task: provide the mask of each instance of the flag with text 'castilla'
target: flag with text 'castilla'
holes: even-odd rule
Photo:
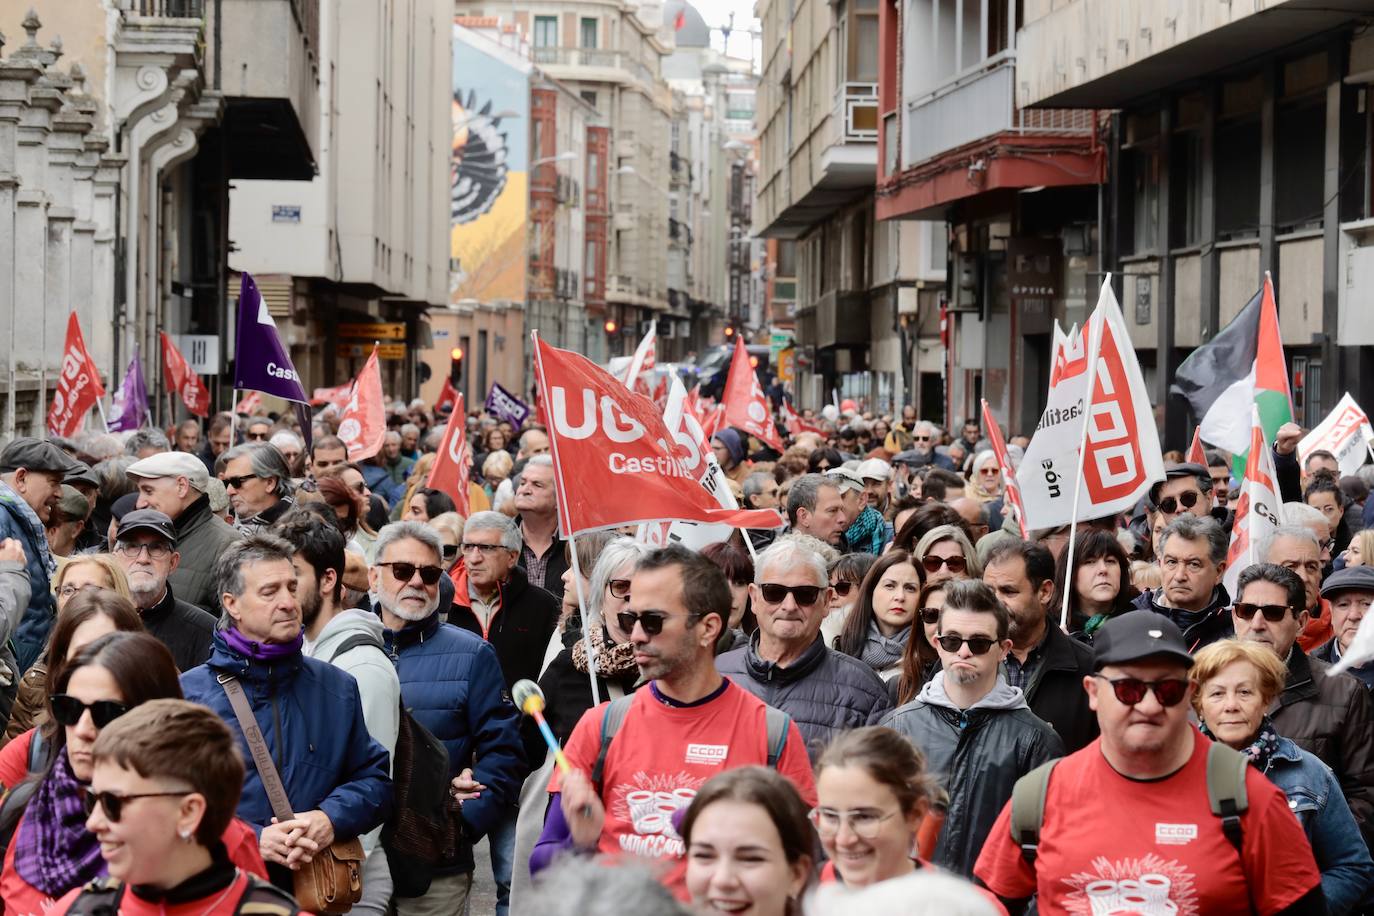
[[[302,403],[308,403],[309,399],[278,332],[276,325],[251,275],[242,273],[238,308],[237,341],[233,387],[237,390],[251,390]]]
[[[670,433],[659,410],[651,401],[626,389],[624,384],[579,354],[549,346],[532,333],[538,393],[547,418],[556,489],[560,531],[564,537],[589,531],[664,520],[686,520],[765,529],[781,528],[782,518],[773,510],[723,509],[684,463],[697,446]]]
[[[1084,332],[1075,328],[1066,336],[1056,324],[1048,401],[1016,475],[1028,529],[1048,529],[1070,524],[1074,520],[1075,490],[1078,486],[1077,521],[1086,521],[1130,510],[1165,473],[1152,408],[1134,350],[1108,277],[1102,285],[1099,300]],[[1085,446],[1079,477],[1080,445]]]
[[[466,519],[470,514],[470,502],[469,485],[472,457],[467,445],[464,400],[460,393],[456,393],[453,410],[426,482],[425,487],[439,490],[449,495],[455,503],[456,511]]]
[[[209,416],[210,393],[196,372],[192,370],[184,356],[165,332],[160,332],[163,363],[164,381],[168,390],[177,394],[192,414],[201,417]]]
[[[1229,594],[1236,596],[1240,571],[1262,559],[1255,552],[1259,543],[1285,522],[1271,450],[1268,446],[1258,404],[1251,404],[1252,430],[1247,462],[1236,505],[1223,582]]]
[[[52,403],[47,416],[47,428],[51,434],[64,437],[71,436],[78,431],[86,414],[106,393],[95,364],[86,347],[77,316],[74,310],[69,315],[61,365]]]
[[[721,400],[724,407],[724,424],[742,430],[780,453],[784,447],[776,427],[768,401],[762,390],[742,337],[737,336],[735,349]]]
[[[352,395],[342,411],[337,436],[346,444],[349,461],[355,461],[374,456],[381,450],[386,432],[385,407],[381,381],[377,350],[375,346],[353,386]]]

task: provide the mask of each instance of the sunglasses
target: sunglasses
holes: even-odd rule
[[[1283,605],[1264,605],[1238,602],[1233,604],[1232,610],[1240,619],[1248,621],[1252,619],[1257,612],[1262,614],[1266,621],[1272,623],[1279,623],[1292,611],[1290,607]]]
[[[418,571],[420,575],[422,583],[427,586],[432,586],[436,584],[443,573],[442,567],[433,565],[420,565],[403,562],[382,562],[374,565],[390,568],[393,576],[400,582],[408,583]]]
[[[267,441],[270,436],[266,433],[252,433],[250,432],[245,434],[245,439],[248,441]]]
[[[226,488],[241,489],[247,481],[257,479],[257,475],[251,474],[232,477],[227,477],[222,480]]]
[[[924,607],[919,609],[918,614],[923,624],[930,625],[938,624],[941,608],[935,607]]]
[[[935,638],[941,648],[950,653],[957,653],[962,645],[967,644],[972,654],[979,656],[986,654],[997,642],[994,638],[979,636],[965,638],[957,635],[947,635],[941,634]]]
[[[621,600],[628,600],[630,596],[630,591],[631,581],[627,579],[613,579],[608,581],[608,589],[612,597]]]
[[[130,707],[119,702],[102,700],[88,704],[70,695],[60,694],[50,696],[54,719],[61,725],[71,727],[76,726],[85,711],[89,710],[93,724],[98,728],[103,728],[127,712]]]
[[[1141,702],[1148,691],[1152,691],[1161,705],[1165,707],[1175,706],[1183,700],[1188,688],[1188,680],[1178,678],[1147,681],[1131,677],[1111,679],[1099,674],[1092,675],[1107,681],[1111,686],[1118,701],[1129,706],[1134,706]]]
[[[813,606],[819,599],[824,589],[819,586],[787,586],[775,583],[767,583],[759,586],[763,599],[770,604],[781,604],[789,594],[793,595],[798,606],[803,607]]]
[[[838,596],[843,597],[847,596],[850,592],[854,584],[848,581],[839,580],[841,581],[832,582],[830,586]]]
[[[956,556],[945,558],[929,555],[922,559],[922,566],[927,573],[933,574],[939,572],[942,566],[947,567],[951,573],[956,574],[965,572],[967,568],[967,560],[962,556]]]
[[[442,555],[446,561],[455,559],[459,552],[459,545],[443,544]]]
[[[1196,491],[1186,491],[1178,497],[1167,497],[1159,501],[1158,506],[1161,511],[1166,514],[1174,514],[1179,511],[1180,503],[1184,509],[1190,509],[1196,505],[1202,495]]]
[[[118,795],[112,792],[96,792],[87,787],[81,787],[83,805],[87,818],[92,815],[98,803],[108,821],[115,824],[121,820],[124,804],[129,801],[143,798],[166,797],[182,797],[196,793],[189,791],[175,791]]]
[[[660,612],[650,611],[642,612],[622,612],[617,614],[616,618],[621,630],[627,634],[631,634],[637,623],[647,636],[655,636],[660,634],[669,615]],[[695,613],[688,613],[687,618],[690,627],[690,622],[702,615]]]

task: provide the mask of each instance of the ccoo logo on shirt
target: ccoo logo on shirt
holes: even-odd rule
[[[729,745],[713,745],[692,743],[687,746],[685,757],[685,762],[689,764],[696,764],[712,766],[719,766],[724,763],[728,755]]]
[[[1158,845],[1185,845],[1196,839],[1198,835],[1198,828],[1196,824],[1178,824],[1156,823],[1155,830],[1155,840]]]

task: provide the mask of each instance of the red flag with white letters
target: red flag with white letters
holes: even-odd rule
[[[165,332],[160,333],[163,362],[164,380],[167,388],[179,396],[189,411],[196,416],[205,417],[209,416],[210,394],[197,373],[193,371],[183,355]]]
[[[991,412],[987,400],[983,399],[981,403],[984,426],[1000,469],[1004,483],[1005,502],[1014,512],[1022,537],[1027,539],[1028,533],[1019,486],[1016,481],[1015,471],[1010,461],[1000,427]]]
[[[470,514],[469,487],[471,463],[472,459],[467,444],[466,437],[464,400],[462,394],[456,394],[455,406],[425,485],[449,494],[455,503],[457,512],[466,519]]]
[[[106,393],[93,360],[86,347],[77,316],[73,310],[69,316],[61,366],[52,403],[47,416],[47,427],[53,435],[66,437],[77,433],[86,414]]]
[[[725,424],[742,430],[779,452],[784,448],[767,401],[759,383],[742,338],[737,336],[735,350],[722,397]]]
[[[356,380],[351,398],[343,411],[337,436],[346,444],[349,461],[354,461],[370,457],[378,453],[382,446],[386,430],[385,413],[377,351],[375,347]]]
[[[440,394],[434,405],[434,410],[436,413],[446,404],[451,405],[456,404],[460,396],[452,384],[452,379],[446,377],[443,384]]]
[[[652,402],[625,389],[624,384],[580,355],[546,345],[534,331],[535,369],[539,396],[545,406],[555,479],[560,531],[564,537],[590,531],[671,519],[727,524],[737,527],[773,529],[782,526],[782,518],[773,510],[724,510],[683,464],[689,448],[671,435],[660,412]]]

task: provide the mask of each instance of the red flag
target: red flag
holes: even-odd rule
[[[169,336],[164,332],[160,332],[164,378],[167,389],[177,394],[191,413],[204,418],[209,415],[210,395],[198,374],[194,372]]]
[[[261,392],[254,391],[250,391],[241,399],[235,407],[235,413],[242,415],[250,415],[262,406]]]
[[[314,388],[310,401],[311,406],[318,406],[330,404],[341,410],[346,406],[351,396],[352,381],[339,386]]]
[[[677,31],[682,29],[686,25],[685,7],[677,13],[674,22],[674,30]]]
[[[472,456],[467,446],[465,425],[466,421],[463,396],[455,393],[455,407],[452,413],[425,486],[443,491],[453,497],[458,513],[466,519],[470,514],[469,485]]]
[[[434,406],[434,410],[436,413],[445,405],[452,405],[456,404],[460,397],[453,385],[451,378],[446,377],[443,384],[440,394]]]
[[[386,430],[384,403],[377,352],[375,347],[356,380],[351,398],[343,410],[338,436],[347,446],[349,460],[354,461],[370,457],[378,453],[382,446]]]
[[[626,390],[623,383],[578,354],[546,345],[534,332],[536,383],[547,410],[560,528],[564,537],[595,530],[670,519],[718,523],[749,528],[777,528],[783,524],[774,510],[732,510],[721,508],[710,494],[701,487],[674,452],[674,440],[657,408],[651,402]]]
[[[73,310],[69,316],[62,361],[52,404],[47,417],[47,425],[50,432],[58,436],[71,436],[78,430],[86,414],[106,392],[100,380],[99,373],[86,347],[77,316]]]
[[[779,452],[784,448],[769,408],[768,402],[762,391],[742,338],[737,337],[735,350],[722,397],[725,424],[742,430]]]
[[[823,431],[820,427],[808,422],[797,413],[790,403],[784,400],[780,410],[785,426],[791,436],[795,436],[805,432],[811,432],[824,435]]]
[[[1200,437],[1200,423],[1195,429],[1191,443],[1185,457],[1187,462],[1198,464],[1204,467],[1207,467],[1207,461]]]
[[[1004,480],[1005,503],[1013,509],[1023,539],[1029,537],[1019,486],[1016,481],[1015,471],[1010,462],[1000,428],[995,418],[991,413],[987,401],[983,398],[982,403],[983,422]]]

